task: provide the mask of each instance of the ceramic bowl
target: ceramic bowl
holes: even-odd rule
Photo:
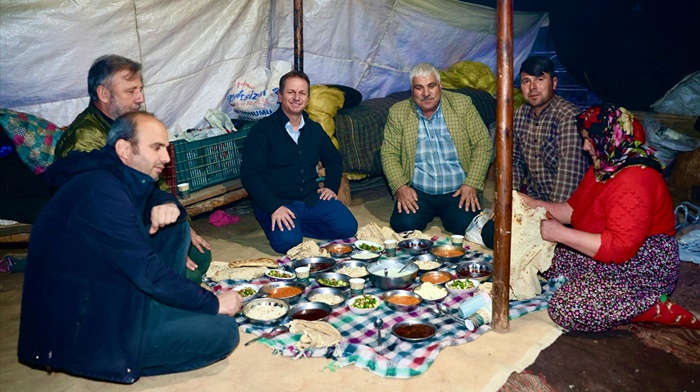
[[[274,281],[293,281],[296,277],[295,273],[290,272],[283,269],[272,269],[265,272],[265,275],[269,278]]]
[[[380,253],[384,250],[384,246],[381,244],[375,242],[362,240],[357,240],[354,244],[355,248],[356,248],[361,251],[368,251],[376,253]]]
[[[373,311],[379,307],[382,302],[380,298],[374,295],[366,294],[350,298],[347,302],[348,307],[353,313],[360,314],[367,314]],[[368,306],[363,308],[363,304]]]
[[[232,287],[232,290],[238,291],[240,295],[241,294],[244,303],[249,301],[254,298],[257,294],[259,289],[259,287],[251,284],[241,284]],[[253,291],[253,293],[248,295],[244,295],[243,290]]]
[[[478,280],[469,278],[460,278],[458,279],[454,279],[449,282],[445,283],[445,287],[450,293],[457,294],[463,294],[472,293],[478,290],[480,283]],[[468,287],[470,282],[472,287]]]

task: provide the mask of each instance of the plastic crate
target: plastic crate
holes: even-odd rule
[[[171,143],[168,149],[171,160],[165,168],[163,175],[173,194],[177,193],[177,183],[189,183],[191,192],[229,180],[239,178],[243,146],[248,133],[248,129],[232,133],[190,142],[183,140],[177,140]]]

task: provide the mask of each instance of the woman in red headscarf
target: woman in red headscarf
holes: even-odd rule
[[[642,126],[626,109],[609,104],[594,106],[577,116],[578,127],[583,139],[583,149],[590,154],[593,162],[576,190],[566,202],[559,203],[545,202],[520,195],[530,207],[545,207],[552,218],[541,222],[542,239],[558,243],[552,265],[544,275],[551,278],[563,276],[568,279],[549,301],[549,313],[552,320],[567,330],[589,332],[602,331],[632,321],[650,321],[694,328],[700,327],[700,323],[687,311],[665,299],[672,292],[678,278],[679,252],[675,237],[675,224],[672,199],[661,174],[662,166],[651,150],[643,148],[645,136]]]

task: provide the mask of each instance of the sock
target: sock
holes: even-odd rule
[[[632,319],[631,322],[651,322],[673,326],[686,328],[700,330],[700,321],[690,312],[684,308],[668,300],[666,295],[663,295],[660,300],[644,313]]]

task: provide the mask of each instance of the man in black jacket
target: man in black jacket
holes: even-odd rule
[[[304,111],[309,101],[309,79],[302,71],[291,71],[280,78],[278,97],[281,106],[275,113],[261,120],[251,130],[244,145],[241,172],[243,185],[253,200],[255,214],[275,251],[283,253],[302,242],[304,236],[319,239],[338,239],[355,236],[357,229],[357,222],[353,215],[337,198],[342,172],[342,157],[320,125],[309,118]],[[326,171],[323,189],[317,185],[317,165],[320,160]]]
[[[85,377],[131,384],[141,376],[180,372],[202,367],[226,357],[239,344],[238,325],[232,317],[241,307],[242,299],[235,289],[217,296],[185,278],[185,261],[190,240],[190,232],[184,209],[171,194],[157,189],[155,183],[169,157],[167,151],[168,135],[164,125],[150,113],[132,112],[119,117],[110,130],[106,147],[88,153],[72,154],[50,166],[46,173],[48,181],[59,189],[43,210],[34,226],[30,240],[22,303],[18,352],[19,361],[39,368],[63,371]]]

